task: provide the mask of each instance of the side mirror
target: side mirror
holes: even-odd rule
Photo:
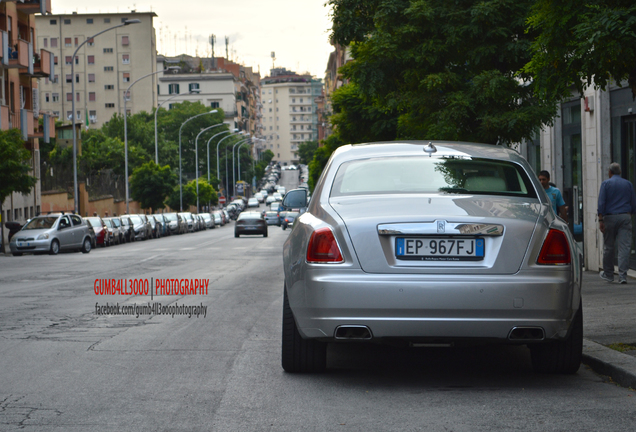
[[[295,211],[304,212],[308,204],[307,195],[307,191],[304,189],[295,189],[286,193],[286,194],[282,202],[282,206],[284,211]]]

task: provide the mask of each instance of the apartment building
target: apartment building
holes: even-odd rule
[[[314,79],[309,75],[300,75],[282,68],[276,68],[271,70],[269,77],[263,78],[261,88],[263,134],[266,140],[265,148],[273,152],[277,161],[285,163],[298,163],[298,145],[306,141],[317,140],[318,136],[317,127],[316,104],[315,99],[322,95],[323,81]]]
[[[53,79],[43,79],[39,96],[40,107],[61,120],[72,121],[72,103],[75,98],[76,122],[87,123],[92,128],[99,128],[115,114],[123,114],[125,90],[137,79],[156,71],[156,40],[153,20],[157,15],[153,12],[132,12],[127,13],[77,14],[37,16],[35,20],[38,44],[53,53],[56,70]],[[135,84],[125,108],[131,113],[143,111],[151,112],[157,102],[157,75],[152,75]],[[140,23],[121,26],[91,39],[93,35],[137,18]],[[89,39],[79,50],[72,66],[73,54],[86,39]],[[75,85],[75,95],[71,94],[73,81]]]
[[[37,42],[36,14],[51,14],[51,0],[33,0],[28,2],[6,1],[0,2],[0,94],[1,99],[0,110],[0,129],[5,130],[16,128],[21,130],[25,147],[31,152],[32,176],[40,177],[40,159],[39,148],[41,140],[48,142],[49,137],[54,135],[54,119],[42,113],[39,104],[38,89],[38,80],[44,77],[50,77],[54,73],[53,60],[51,53]],[[13,193],[2,202],[2,222],[15,221],[22,223],[39,213],[41,205],[40,181],[29,194]]]
[[[208,107],[224,109],[225,117],[225,122],[232,127],[249,132],[253,136],[258,136],[261,130],[260,113],[261,106],[260,95],[260,75],[251,68],[227,60],[223,58],[201,58],[184,55],[177,57],[157,56],[157,71],[172,66],[177,66],[182,69],[175,73],[166,74],[159,77],[158,96],[159,104],[168,109],[181,101],[199,102]]]

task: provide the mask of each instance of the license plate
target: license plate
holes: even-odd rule
[[[480,238],[458,238],[438,237],[434,238],[430,237],[415,237],[411,238],[407,237],[398,237],[396,240],[396,258],[402,260],[441,261],[470,261],[483,260],[484,256],[484,239]]]

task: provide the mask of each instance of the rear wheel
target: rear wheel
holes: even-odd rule
[[[263,234],[263,237],[268,237],[268,233],[266,230]]]
[[[85,238],[83,242],[83,247],[82,245],[81,252],[84,253],[88,253],[91,251],[92,247],[91,239],[89,238]]]
[[[58,254],[60,250],[60,246],[58,241],[57,240],[53,240],[51,243],[50,249],[49,253],[52,255],[56,255]]]
[[[234,237],[237,238],[239,238],[240,234],[239,236],[238,232],[235,231]]]
[[[12,255],[17,257],[18,256],[22,256],[23,254],[24,253],[15,252],[17,253],[12,253]]]
[[[289,304],[285,287],[284,292],[283,317],[282,340],[282,367],[287,372],[323,372],[326,367],[326,343],[311,339],[303,339],[298,331],[292,311]]]
[[[577,372],[580,366],[582,356],[583,336],[583,320],[582,303],[581,303],[572,323],[572,327],[568,336],[565,340],[545,343],[543,344],[530,345],[532,365],[535,372],[544,373],[573,374]]]

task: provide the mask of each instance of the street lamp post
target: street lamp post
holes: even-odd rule
[[[220,123],[215,125],[202,129],[196,137],[195,140],[195,175],[196,183],[197,205],[197,215],[199,212],[199,202],[198,173],[198,140],[199,136],[208,130],[217,127],[226,125],[224,123]]]
[[[221,143],[221,142],[230,137],[235,135],[239,135],[243,133],[243,131],[238,132],[238,133],[234,133],[237,132],[237,128],[233,130],[235,131],[226,137],[223,137],[217,144],[217,150],[216,148],[217,154],[217,177],[218,177],[220,181],[219,155],[219,147]],[[227,156],[226,158],[226,185],[227,185]],[[225,191],[226,195],[227,193],[227,186],[226,186]]]
[[[127,102],[130,96],[130,89],[138,82],[143,79],[156,74],[164,72],[167,70],[176,70],[181,68],[173,66],[166,69],[152,72],[141,77],[135,80],[126,90],[124,94],[124,126],[125,148],[125,191],[126,209],[126,213],[129,214],[129,192],[128,169],[128,156],[127,151],[128,147],[127,140]]]
[[[159,105],[156,110],[154,116],[155,141],[155,162],[158,166],[158,136],[157,119],[157,115],[160,108],[167,102],[177,97],[181,96],[181,94],[175,94],[175,95],[167,99],[160,104]],[[198,94],[200,90],[190,90],[188,94]]]
[[[79,50],[84,44],[98,36],[108,31],[131,24],[141,23],[140,19],[130,19],[123,22],[123,23],[109,28],[97,33],[94,35],[84,40],[77,48],[74,52],[71,60],[72,108],[72,117],[71,115],[73,134],[73,154],[74,176],[74,209],[76,214],[79,214],[79,201],[78,192],[77,169],[77,144],[76,129],[75,125],[76,121],[75,102],[76,98],[75,91],[75,81],[74,70],[75,58]]]
[[[183,122],[179,130],[179,177],[180,199],[180,211],[183,211],[182,194],[182,169],[181,148],[181,134],[183,126],[188,122],[193,119],[203,115],[209,114],[213,114],[219,111],[215,109],[208,112],[198,114],[187,119]]]
[[[208,182],[210,182],[210,161],[209,146],[212,140],[216,137],[223,134],[231,132],[228,130],[217,133],[217,134],[214,135],[208,140],[207,145],[207,158],[208,178]],[[217,178],[218,176],[218,153],[217,155]]]
[[[238,173],[239,181],[241,181],[241,177],[240,160],[240,150],[243,145],[248,144],[250,143],[248,138],[248,140],[247,141],[238,146],[237,152],[238,164]]]
[[[232,166],[233,170],[232,174],[233,186],[232,190],[234,193],[235,183],[235,167],[234,150],[238,144],[243,142],[246,140],[243,140],[241,141],[240,141],[235,144],[234,145],[232,149]],[[250,134],[249,133],[245,135],[249,138],[246,138],[247,141],[248,139],[249,141]]]

